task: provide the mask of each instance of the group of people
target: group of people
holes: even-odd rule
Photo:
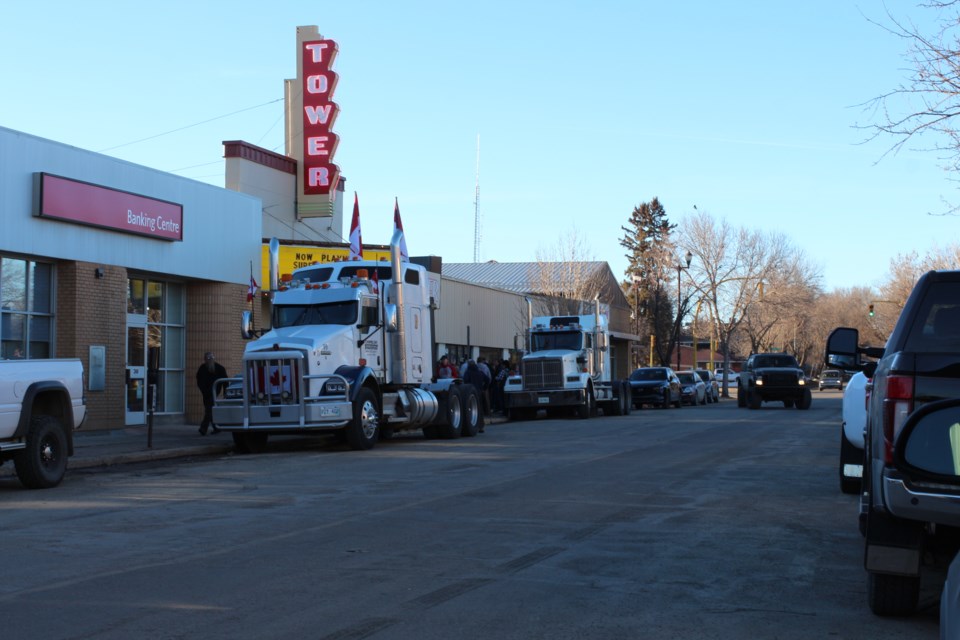
[[[485,415],[502,412],[506,409],[504,393],[504,386],[507,378],[513,370],[508,360],[497,361],[493,366],[492,370],[486,358],[468,359],[458,367],[447,355],[443,355],[436,366],[436,379],[453,378],[461,378],[466,383],[471,384],[481,391],[481,397],[484,405],[483,409]]]

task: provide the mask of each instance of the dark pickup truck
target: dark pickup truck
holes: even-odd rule
[[[796,407],[803,410],[809,409],[811,405],[811,392],[806,383],[805,374],[791,354],[779,353],[759,353],[750,355],[738,379],[738,389],[737,398],[739,407],[760,408],[762,402],[781,401],[786,408]]]
[[[956,550],[960,523],[960,425],[941,424],[938,437],[931,437],[931,428],[916,428],[917,421],[951,399],[960,398],[960,271],[931,271],[922,276],[913,289],[884,348],[860,347],[857,329],[836,328],[828,338],[825,361],[830,367],[861,370],[873,378],[868,400],[864,444],[863,484],[860,508],[860,528],[865,538],[865,567],[867,571],[869,606],[878,615],[908,615],[917,608],[922,566],[949,562]],[[940,413],[924,418],[928,424]],[[941,460],[935,465],[923,460]]]

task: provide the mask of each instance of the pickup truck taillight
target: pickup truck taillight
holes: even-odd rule
[[[913,396],[914,378],[910,376],[892,375],[887,378],[886,395],[882,403],[884,444],[884,459],[887,464],[892,463],[893,451],[895,440],[907,418],[913,409],[914,400]]]

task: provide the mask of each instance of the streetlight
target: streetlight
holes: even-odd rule
[[[692,253],[688,250],[685,256],[686,265],[678,263],[676,266],[678,274],[678,304],[677,311],[678,315],[677,320],[677,336],[676,340],[677,358],[677,370],[679,370],[681,365],[680,340],[681,326],[681,313],[682,309],[681,302],[681,271],[689,268],[693,257]]]

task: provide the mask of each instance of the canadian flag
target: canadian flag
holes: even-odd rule
[[[247,302],[251,302],[256,294],[258,287],[258,285],[251,274],[247,295]]]
[[[399,210],[398,201],[395,197],[394,226],[394,232],[399,231],[403,232],[403,228]],[[402,262],[410,261],[404,235],[401,239],[400,247],[401,259]]]
[[[350,232],[349,236],[350,244],[348,260],[363,260],[363,254],[361,230],[359,218],[359,209],[357,193],[355,191],[355,199]]]

